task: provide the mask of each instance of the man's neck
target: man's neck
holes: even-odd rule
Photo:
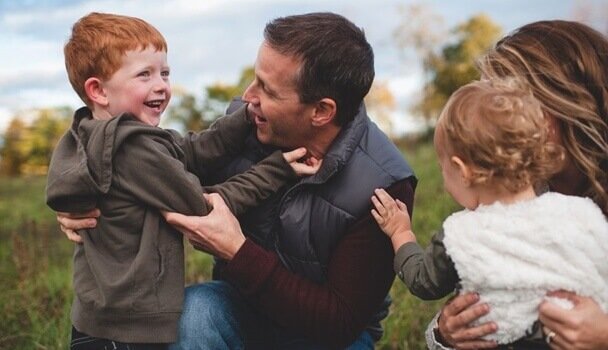
[[[318,159],[322,159],[326,154],[329,150],[332,144],[337,137],[341,130],[341,126],[336,125],[328,125],[324,128],[315,131],[315,137],[310,139],[310,141],[306,147],[310,155]]]

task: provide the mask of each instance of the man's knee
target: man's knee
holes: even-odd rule
[[[219,281],[212,281],[188,287],[186,290],[183,311],[180,322],[178,341],[170,347],[171,350],[178,349],[243,349],[242,344],[237,304],[241,301],[238,294],[229,284]]]
[[[213,281],[195,285],[186,288],[185,295],[182,318],[182,327],[187,329],[191,327],[201,330],[216,326],[218,321],[228,321],[236,318],[235,314],[235,298],[236,294],[234,290],[229,284],[219,281]]]

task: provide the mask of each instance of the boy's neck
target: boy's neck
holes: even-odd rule
[[[512,204],[517,202],[524,201],[532,199],[536,197],[536,192],[531,184],[520,191],[514,193],[507,190],[501,187],[500,189],[488,188],[480,189],[478,195],[478,205],[489,205],[494,203],[499,202],[503,204]]]
[[[94,119],[103,120],[108,120],[113,118],[107,110],[95,104],[92,104],[94,105],[89,107],[89,108]]]

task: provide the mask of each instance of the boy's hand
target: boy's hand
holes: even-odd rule
[[[398,235],[405,235],[409,236],[410,240],[415,241],[415,237],[411,230],[411,221],[405,204],[397,199],[396,201],[383,189],[377,189],[374,191],[375,195],[371,198],[375,208],[371,210],[372,215],[386,235],[392,240]]]
[[[288,162],[296,174],[299,176],[313,175],[318,171],[323,161],[311,156],[303,160],[307,153],[307,148],[301,147],[289,152],[284,152],[283,155],[284,159]]]

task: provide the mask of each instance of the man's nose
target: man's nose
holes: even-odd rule
[[[247,88],[244,92],[242,98],[244,101],[250,103],[254,105],[258,105],[259,104],[259,100],[258,96],[255,92],[254,82],[252,82]]]

